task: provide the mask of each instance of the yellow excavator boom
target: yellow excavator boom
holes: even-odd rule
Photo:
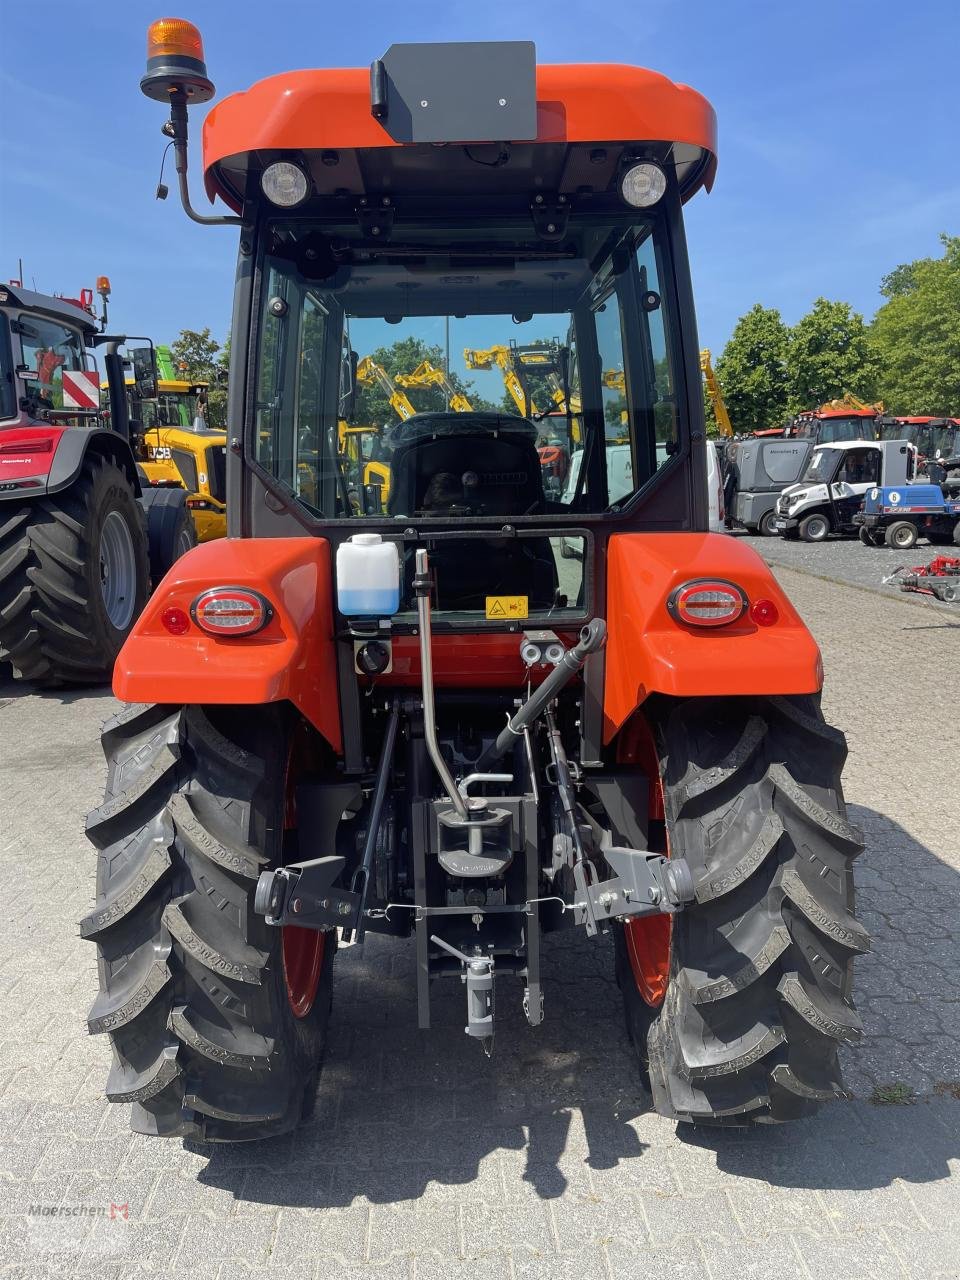
[[[500,370],[505,387],[516,405],[521,416],[533,415],[539,412],[531,399],[529,403],[522,383],[515,371],[511,352],[508,346],[498,345],[488,349],[464,349],[464,359],[468,369],[489,370],[495,366]]]
[[[472,405],[466,396],[456,390],[443,370],[436,367],[426,358],[410,374],[397,374],[395,382],[402,387],[437,386],[443,390],[451,409],[455,412],[473,412]]]
[[[707,348],[700,351],[700,365],[706,386],[713,408],[716,421],[722,435],[728,437],[733,436],[734,432],[721,390],[712,366],[711,353]]]
[[[404,392],[399,390],[386,370],[370,356],[365,356],[357,364],[356,377],[358,382],[365,385],[378,383],[388,397],[391,406],[403,422],[416,414],[416,410]]]

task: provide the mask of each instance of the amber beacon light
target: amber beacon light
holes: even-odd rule
[[[207,76],[202,38],[198,29],[194,24],[179,18],[163,18],[151,23],[147,33],[147,57],[146,72],[139,85],[146,96],[159,101],[168,100],[171,94],[181,91],[193,102],[207,102],[214,94],[214,85]]]

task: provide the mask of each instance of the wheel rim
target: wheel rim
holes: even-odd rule
[[[175,551],[177,560],[192,548],[193,543],[189,528],[185,527],[180,532],[177,539]]]
[[[807,534],[809,539],[813,541],[819,541],[824,539],[828,531],[828,527],[826,522],[821,516],[813,519],[807,527]]]
[[[638,994],[649,1007],[658,1008],[663,1004],[669,982],[672,944],[672,917],[668,915],[652,915],[624,920],[624,938],[631,971]],[[625,751],[625,759],[642,764],[649,779],[649,820],[665,821],[663,790],[654,743],[647,724],[638,715],[635,720],[639,734]],[[664,826],[666,854],[670,855],[669,836]]]
[[[284,982],[289,1006],[295,1017],[301,1020],[309,1014],[314,1004],[324,963],[326,934],[322,931],[288,925],[282,928],[282,959]],[[303,737],[296,736],[291,746],[286,775],[284,830],[289,831],[296,829],[296,784],[303,771]]]
[[[893,542],[899,548],[909,548],[913,542],[912,534],[907,530],[903,529],[895,531]]]
[[[100,582],[104,607],[108,618],[113,627],[121,631],[125,630],[132,620],[135,604],[137,574],[135,552],[129,526],[121,514],[115,510],[108,513],[100,531],[99,560]]]
[[[284,926],[282,933],[282,952],[284,979],[289,1005],[295,1017],[304,1019],[310,1011],[315,1000],[325,953],[325,933],[296,926]]]

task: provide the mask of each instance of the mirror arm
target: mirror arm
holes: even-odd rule
[[[181,88],[171,94],[171,112],[170,119],[164,130],[173,141],[175,160],[181,203],[186,214],[194,221],[203,225],[243,225],[243,218],[235,215],[221,215],[209,216],[198,213],[191,204],[188,185],[188,150],[187,99],[186,94]]]

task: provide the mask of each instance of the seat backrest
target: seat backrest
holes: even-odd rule
[[[391,485],[387,511],[392,515],[438,514],[452,507],[462,514],[516,516],[543,509],[545,499],[539,455],[536,448],[536,429],[524,420],[492,414],[425,414],[409,419],[397,438],[391,464]]]

